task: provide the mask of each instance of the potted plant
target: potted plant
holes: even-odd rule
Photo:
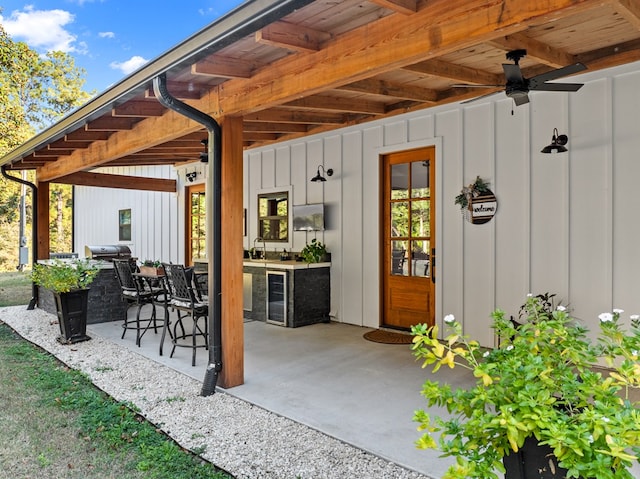
[[[55,260],[45,263],[39,263],[34,265],[31,275],[31,280],[37,285],[52,291],[55,300],[61,335],[56,339],[63,344],[71,344],[90,339],[86,334],[88,296],[89,286],[95,278],[99,269],[87,260],[64,261]]]
[[[597,339],[590,339],[585,328],[562,305],[553,307],[550,295],[530,295],[522,309],[523,324],[516,323],[499,309],[492,313],[493,326],[499,339],[499,347],[486,350],[462,333],[462,327],[451,314],[443,318],[450,331],[443,341],[438,340],[438,326],[417,325],[413,327],[414,340],[412,348],[417,358],[423,359],[423,368],[432,364],[434,373],[443,366],[450,368],[461,367],[468,369],[476,379],[471,387],[454,387],[443,380],[426,380],[422,392],[428,404],[446,408],[451,416],[433,418],[423,410],[416,411],[415,418],[424,434],[417,442],[418,448],[438,448],[447,456],[457,457],[457,463],[450,467],[444,478],[498,478],[497,472],[507,472],[506,478],[524,477],[565,478],[634,478],[629,470],[640,454],[640,362],[640,323],[638,315],[632,315],[629,328],[621,326],[621,310],[600,314],[600,332]],[[542,466],[522,465],[522,447],[529,446],[545,448]]]
[[[321,262],[326,258],[327,252],[326,245],[314,238],[309,244],[305,245],[305,246],[300,253],[300,255],[306,263],[317,263]]]
[[[161,261],[157,260],[144,260],[140,268],[140,273],[145,275],[152,276],[161,276],[165,275],[163,266]]]

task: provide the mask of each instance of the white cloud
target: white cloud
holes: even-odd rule
[[[115,38],[115,33],[110,31],[105,31],[107,32],[99,32],[98,34],[100,38]]]
[[[86,44],[76,45],[77,37],[67,30],[65,26],[73,22],[75,17],[70,12],[58,9],[48,10],[37,10],[31,5],[26,5],[23,11],[14,10],[9,17],[4,18],[0,15],[0,20],[5,30],[14,40],[23,41],[36,50],[45,51],[61,51],[69,53],[85,53]]]
[[[123,62],[113,62],[109,65],[112,69],[116,69],[122,71],[125,75],[131,73],[139,68],[143,65],[149,61],[141,56],[136,55],[127,60]]]

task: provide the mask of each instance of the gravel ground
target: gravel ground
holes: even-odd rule
[[[69,366],[87,374],[95,385],[119,401],[134,404],[143,416],[163,430],[185,448],[203,450],[201,456],[238,478],[329,479],[333,478],[420,479],[429,477],[408,470],[295,422],[267,411],[221,392],[208,397],[200,397],[200,382],[99,337],[71,346],[59,344],[55,339],[59,332],[55,316],[38,309],[27,311],[25,306],[0,308],[0,319],[29,341],[48,351]],[[167,384],[171,384],[171,395],[167,396]]]

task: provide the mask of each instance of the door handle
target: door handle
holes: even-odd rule
[[[430,258],[431,264],[431,280],[434,285],[436,282],[435,272],[436,264],[436,252],[435,248],[432,248],[431,251],[431,260]]]

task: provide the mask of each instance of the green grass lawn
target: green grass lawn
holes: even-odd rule
[[[17,271],[13,272],[0,272],[0,306],[11,306],[24,304],[27,305],[30,301],[32,297],[32,284],[29,276],[29,272],[22,272]]]
[[[95,387],[86,376],[61,364],[57,359],[16,335],[11,328],[0,321],[0,426],[0,479],[85,479],[133,479],[142,478],[165,479],[230,479],[228,475],[196,455],[186,451],[127,406],[117,402]]]

